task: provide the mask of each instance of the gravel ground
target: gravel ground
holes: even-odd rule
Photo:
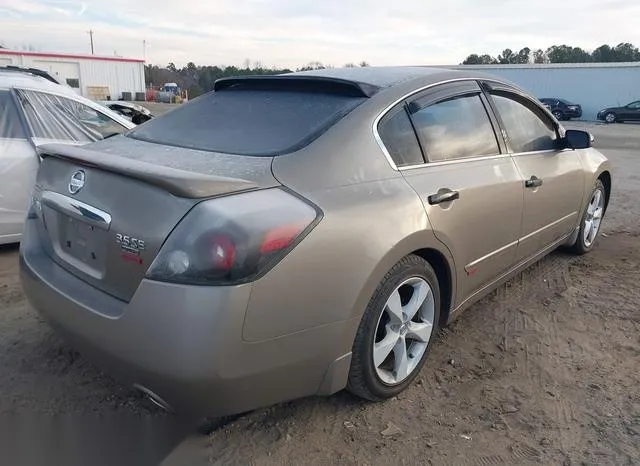
[[[365,403],[343,392],[327,399],[306,399],[255,411],[215,431],[210,437],[189,436],[164,464],[462,464],[487,466],[505,464],[640,464],[640,284],[640,125],[568,124],[588,128],[596,137],[596,144],[614,164],[614,193],[596,250],[580,259],[556,251],[469,310],[450,327],[441,332],[417,383],[399,397],[380,404]],[[134,391],[115,382],[67,346],[29,307],[21,290],[17,273],[17,249],[0,247],[0,415],[21,414],[133,415],[139,418],[167,417]]]

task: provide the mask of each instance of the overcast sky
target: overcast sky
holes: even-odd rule
[[[0,0],[0,43],[9,49],[32,45],[37,51],[90,53],[88,29],[94,30],[95,54],[144,58],[143,40],[147,40],[146,57],[148,62],[163,65],[173,61],[179,67],[191,60],[197,64],[242,65],[246,59],[268,66],[300,66],[314,60],[337,66],[350,62],[366,61],[373,65],[389,65],[452,64],[461,62],[469,53],[488,53],[495,56],[507,47],[516,50],[526,46],[534,49],[562,43],[592,49],[604,43],[631,42],[640,47],[640,3],[636,0],[448,0],[213,0],[186,1],[152,0],[109,0],[75,1],[47,0]]]

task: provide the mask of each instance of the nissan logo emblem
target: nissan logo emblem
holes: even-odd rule
[[[77,194],[83,187],[85,183],[85,172],[81,170],[77,170],[71,177],[68,187],[68,189],[71,194]]]

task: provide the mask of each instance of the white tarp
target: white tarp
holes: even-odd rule
[[[67,141],[88,142],[96,141],[112,135],[121,133],[127,129],[105,115],[82,103],[68,98],[50,94],[21,90],[16,90],[25,112],[26,118],[35,138]]]

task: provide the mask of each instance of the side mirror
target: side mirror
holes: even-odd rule
[[[594,139],[590,133],[585,131],[579,130],[568,129],[565,133],[565,143],[568,148],[577,149],[586,149],[590,147]]]

